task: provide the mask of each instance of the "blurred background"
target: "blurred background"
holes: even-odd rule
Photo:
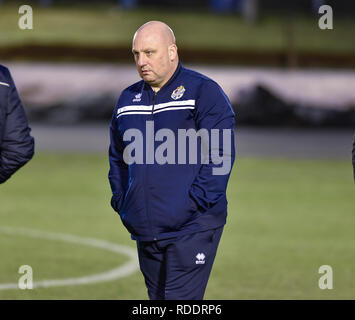
[[[131,52],[131,43],[134,32],[148,20],[160,20],[168,24],[175,32],[180,59],[183,65],[201,72],[217,81],[231,100],[236,116],[236,143],[237,157],[228,188],[229,216],[206,294],[206,299],[355,299],[354,217],[355,205],[351,151],[355,125],[355,3],[347,0],[302,0],[289,2],[278,0],[220,0],[174,1],[170,0],[68,1],[45,0],[25,2],[32,7],[33,28],[22,30],[19,25],[21,1],[0,1],[0,63],[9,67],[25,107],[36,142],[36,156],[0,189],[0,299],[147,299],[142,275],[135,269],[125,276],[77,285],[73,281],[66,285],[41,286],[32,290],[19,290],[10,285],[18,282],[20,265],[27,264],[33,267],[34,281],[74,278],[99,274],[125,263],[126,256],[87,247],[82,243],[71,244],[43,233],[67,234],[104,240],[134,249],[134,243],[109,204],[111,194],[107,178],[108,166],[109,123],[114,106],[122,90],[139,79]],[[326,291],[319,288],[319,268],[324,264],[333,268],[334,288]],[[322,5],[331,6],[333,21],[325,20],[332,29],[320,29],[319,21],[325,13],[318,13]]]

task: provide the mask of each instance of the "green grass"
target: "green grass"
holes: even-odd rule
[[[102,45],[120,45],[130,47],[133,34],[140,25],[150,20],[162,20],[169,24],[175,32],[178,46],[189,48],[224,49],[284,50],[287,45],[285,27],[290,18],[276,14],[263,16],[256,25],[250,25],[244,22],[240,16],[235,14],[223,15],[214,14],[207,11],[168,10],[160,9],[142,9],[130,11],[123,11],[114,6],[102,5],[91,6],[85,5],[68,7],[64,6],[54,6],[46,9],[33,4],[33,30],[20,30],[18,26],[19,15],[18,10],[19,5],[2,4],[0,8],[0,46],[15,45],[26,43],[54,44],[61,43],[80,45],[92,45],[96,47]],[[318,17],[294,15],[293,20],[296,49],[307,51],[330,52],[355,52],[355,43],[353,39],[353,33],[355,22],[349,19],[334,17],[334,30],[319,30],[318,25]]]
[[[355,247],[354,234],[355,218],[354,214],[355,202],[351,163],[345,161],[268,159],[264,158],[240,158],[235,164],[228,189],[229,215],[206,293],[205,299],[355,299]],[[79,236],[102,239],[135,248],[135,243],[121,224],[119,217],[109,208],[110,190],[107,178],[108,163],[106,155],[38,153],[33,160],[1,187],[1,225],[29,228],[49,232],[67,233]],[[16,282],[19,278],[18,269],[23,264],[32,265],[34,280],[78,277],[106,271],[123,264],[126,257],[95,248],[62,242],[36,239],[0,233],[0,283]],[[147,299],[143,276],[138,272],[127,277],[104,283],[63,287],[42,288],[30,290],[12,290],[0,291],[0,299]],[[332,266],[334,275],[334,290],[320,290],[318,286],[318,268],[324,264]]]

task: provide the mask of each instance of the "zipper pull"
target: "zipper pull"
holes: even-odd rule
[[[155,103],[157,94],[158,93],[154,91],[153,97],[153,101],[152,114],[153,115]]]

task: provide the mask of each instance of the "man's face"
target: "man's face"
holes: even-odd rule
[[[173,73],[172,55],[174,50],[173,45],[169,45],[161,35],[144,30],[136,35],[133,42],[133,46],[132,50],[137,68],[138,71],[143,80],[149,84],[154,88],[161,88],[166,83]]]

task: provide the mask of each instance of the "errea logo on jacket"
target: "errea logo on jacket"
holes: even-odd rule
[[[198,264],[205,264],[205,254],[203,253],[198,253],[196,256],[197,259],[195,263]]]
[[[134,100],[133,98],[132,102],[140,102],[141,100],[142,93],[138,93],[140,94],[136,94]]]

